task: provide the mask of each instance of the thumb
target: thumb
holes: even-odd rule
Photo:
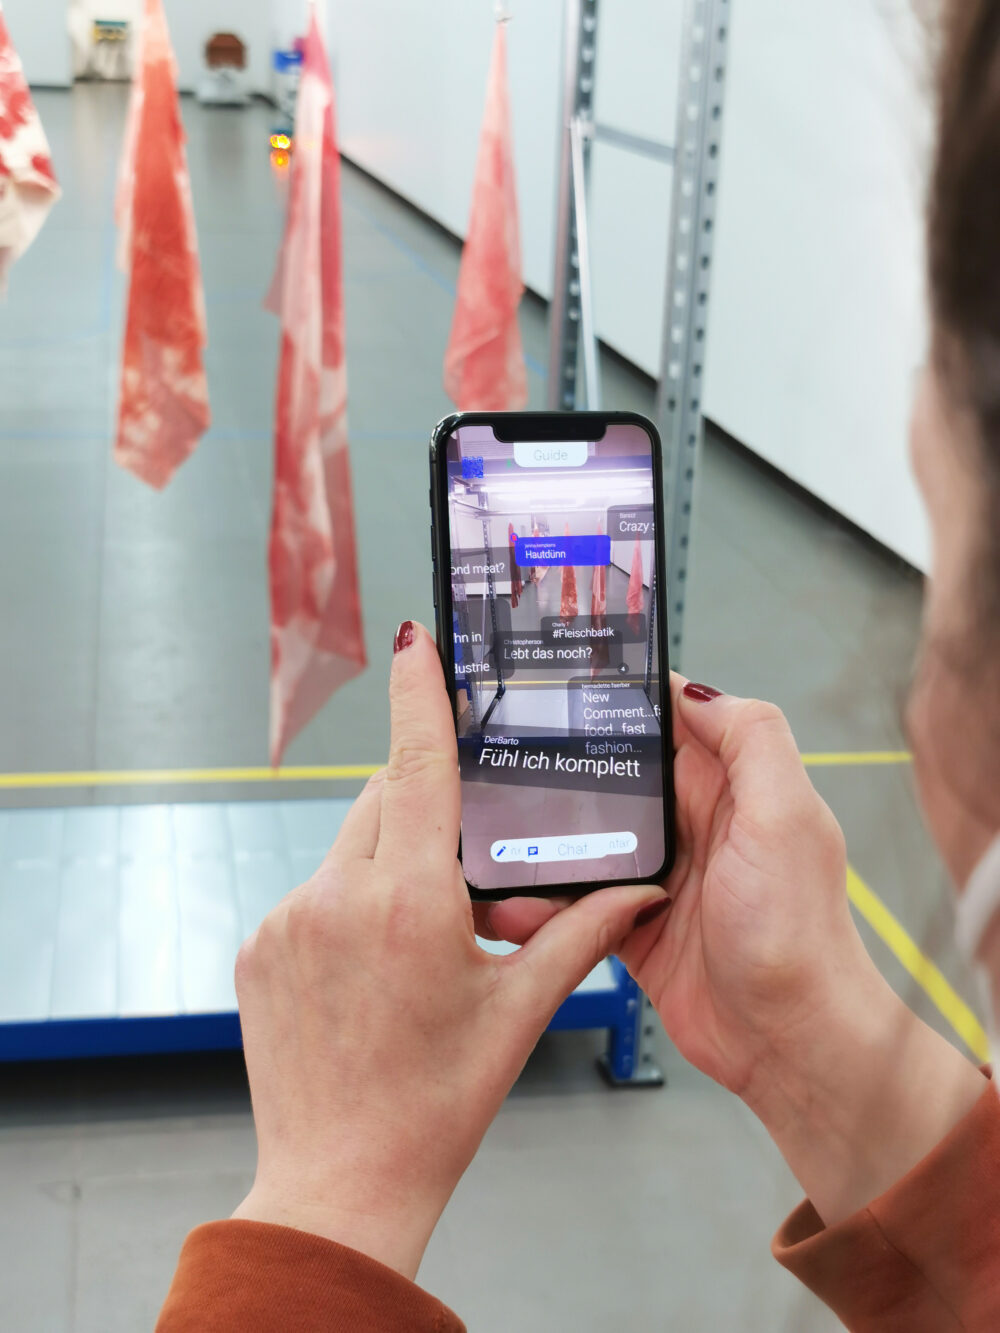
[[[779,708],[769,703],[722,694],[714,688],[677,679],[673,685],[674,718],[678,735],[689,737],[721,762],[733,797],[739,809],[750,819],[768,817],[779,807],[794,807],[797,801],[813,791],[788,722]]]
[[[647,920],[652,919],[654,907],[664,911],[671,901],[661,888],[647,884],[597,890],[586,895],[541,926],[513,959],[514,984],[520,991],[520,998],[534,1019],[545,1024],[562,1002],[604,958],[618,949],[637,924],[636,917],[642,912]]]

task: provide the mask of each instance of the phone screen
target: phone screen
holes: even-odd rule
[[[660,640],[656,616],[656,477],[651,437],[637,424],[609,424],[598,441],[503,442],[490,425],[460,424],[446,442],[448,540],[450,547],[456,717],[462,787],[462,862],[470,886],[482,890],[646,878],[659,873],[666,858]]]

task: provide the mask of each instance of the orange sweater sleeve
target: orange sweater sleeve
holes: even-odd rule
[[[991,1082],[970,1112],[926,1158],[870,1206],[828,1229],[807,1200],[794,1211],[775,1236],[772,1247],[775,1257],[829,1305],[852,1333],[973,1333],[1000,1329],[1000,1098]]]
[[[158,1333],[324,1333],[465,1333],[465,1326],[446,1307],[397,1272],[360,1253],[323,1238],[289,1228],[242,1220],[230,1220],[203,1224],[189,1234],[182,1249],[178,1267],[157,1324]]]

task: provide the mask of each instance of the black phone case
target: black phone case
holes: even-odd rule
[[[658,433],[652,422],[637,413],[625,412],[470,412],[449,414],[434,427],[430,442],[430,492],[433,597],[437,643],[454,716],[457,712],[453,641],[443,628],[452,625],[451,554],[447,528],[447,474],[444,455],[446,440],[461,425],[489,425],[502,441],[533,440],[571,441],[599,439],[609,425],[636,425],[651,438],[654,487],[656,586],[655,617],[659,663],[669,663],[666,607],[665,534],[662,483],[662,449]],[[660,882],[669,873],[675,858],[675,804],[673,771],[672,712],[669,691],[669,674],[660,669],[664,834],[665,860],[656,874],[630,880],[614,879],[484,890],[465,882],[474,901],[497,901],[516,896],[578,896],[610,885]]]

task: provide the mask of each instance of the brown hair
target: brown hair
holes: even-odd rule
[[[928,234],[930,295],[934,325],[934,358],[951,395],[974,416],[989,482],[988,502],[993,510],[1000,502],[1000,0],[944,0],[939,69],[937,145],[929,199]],[[988,513],[987,533],[991,538],[989,560],[996,577],[990,579],[1000,596],[1000,524]]]

